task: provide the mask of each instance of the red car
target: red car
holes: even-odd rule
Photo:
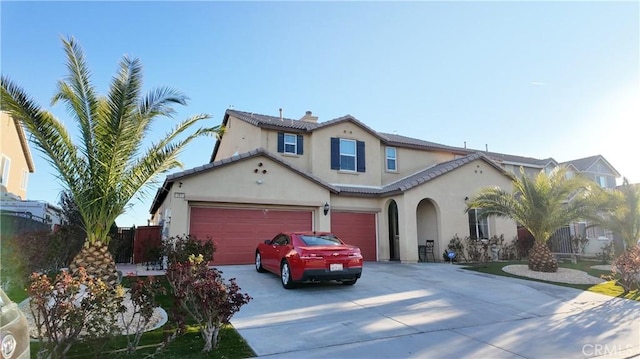
[[[293,288],[296,282],[336,280],[346,285],[354,285],[361,276],[363,263],[363,258],[358,247],[346,244],[334,234],[326,232],[289,232],[278,234],[272,239],[259,244],[255,253],[255,267],[258,272],[269,271],[280,276],[283,287],[287,289]]]

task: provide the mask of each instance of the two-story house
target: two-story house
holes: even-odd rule
[[[26,199],[29,174],[35,172],[35,168],[26,136],[25,132],[20,123],[6,112],[0,110],[0,185],[2,198],[13,199]]]
[[[210,163],[168,176],[154,198],[150,212],[154,223],[163,224],[165,237],[192,233],[200,238],[212,237],[218,245],[214,262],[220,264],[252,263],[256,244],[272,237],[280,231],[297,230],[331,231],[362,249],[365,260],[397,260],[412,262],[418,261],[418,246],[430,238],[436,242],[435,254],[441,253],[454,235],[483,238],[503,234],[509,239],[516,237],[516,224],[510,220],[498,218],[478,220],[474,212],[465,213],[466,200],[483,187],[494,185],[511,190],[511,176],[495,161],[485,154],[467,149],[448,146],[393,134],[379,133],[349,115],[321,123],[310,111],[298,120],[231,110],[227,110],[223,119],[224,133],[214,148]]]

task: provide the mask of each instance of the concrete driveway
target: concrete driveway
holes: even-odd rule
[[[387,262],[366,263],[362,277],[355,286],[344,286],[336,283],[303,285],[295,290],[284,290],[276,275],[256,272],[251,265],[219,267],[225,278],[236,277],[241,290],[254,298],[233,317],[232,324],[260,357],[279,358],[579,358],[592,357],[625,358],[640,355],[640,303],[547,284],[484,274],[464,270],[454,265],[426,263],[406,264]]]

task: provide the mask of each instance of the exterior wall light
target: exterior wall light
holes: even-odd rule
[[[330,205],[326,202],[323,207],[323,211],[325,216],[327,215],[330,209]]]

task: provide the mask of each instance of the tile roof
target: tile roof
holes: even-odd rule
[[[333,193],[338,193],[339,189],[316,176],[308,172],[294,166],[290,163],[283,160],[278,156],[273,155],[268,151],[262,148],[259,148],[231,157],[182,171],[167,175],[163,184],[156,193],[150,210],[150,214],[154,214],[159,207],[163,203],[173,184],[177,180],[200,174],[209,171],[215,170],[230,164],[259,156],[269,157],[268,158],[314,182],[326,188]]]
[[[585,171],[597,161],[602,156],[598,155],[593,155],[595,156],[591,156],[564,162],[561,164],[569,164],[574,166],[577,170],[581,171]]]
[[[567,161],[560,164],[565,165],[571,165],[575,167],[578,171],[583,172],[588,171],[591,166],[599,160],[601,160],[608,165],[619,178],[620,174],[618,172],[603,156],[599,155],[596,155],[583,158]]]
[[[296,129],[298,130],[311,131],[320,125],[316,123],[286,118],[280,119],[280,117],[259,114],[228,109],[227,108],[225,115],[231,115],[241,120],[256,126],[265,127],[273,127],[287,129]]]
[[[475,152],[473,151],[453,146],[449,146],[433,142],[426,141],[414,138],[398,135],[397,134],[381,133],[382,137],[386,138],[386,143],[392,145],[403,147],[426,148],[437,149],[449,151],[460,154],[467,154]]]
[[[355,123],[363,128],[379,139],[385,144],[400,147],[449,151],[456,154],[463,155],[471,154],[477,152],[482,152],[494,160],[500,162],[509,162],[517,164],[523,164],[542,168],[551,162],[557,164],[553,158],[541,159],[493,152],[489,152],[472,149],[450,146],[401,135],[378,132],[372,129],[351,115],[347,115],[324,122],[316,123],[286,118],[280,119],[280,117],[241,111],[231,109],[226,109],[224,123],[225,125],[229,115],[233,116],[241,120],[256,126],[277,129],[285,129],[300,132],[311,132],[318,129],[346,121],[350,121]],[[211,161],[215,156],[219,142],[217,142],[211,157]]]
[[[340,189],[340,193],[344,193],[364,195],[388,195],[403,192],[436,178],[448,173],[466,164],[479,159],[483,160],[505,175],[510,176],[501,167],[483,153],[476,152],[469,155],[452,160],[440,163],[382,187],[377,188],[373,187],[367,187],[343,185],[335,185]]]

